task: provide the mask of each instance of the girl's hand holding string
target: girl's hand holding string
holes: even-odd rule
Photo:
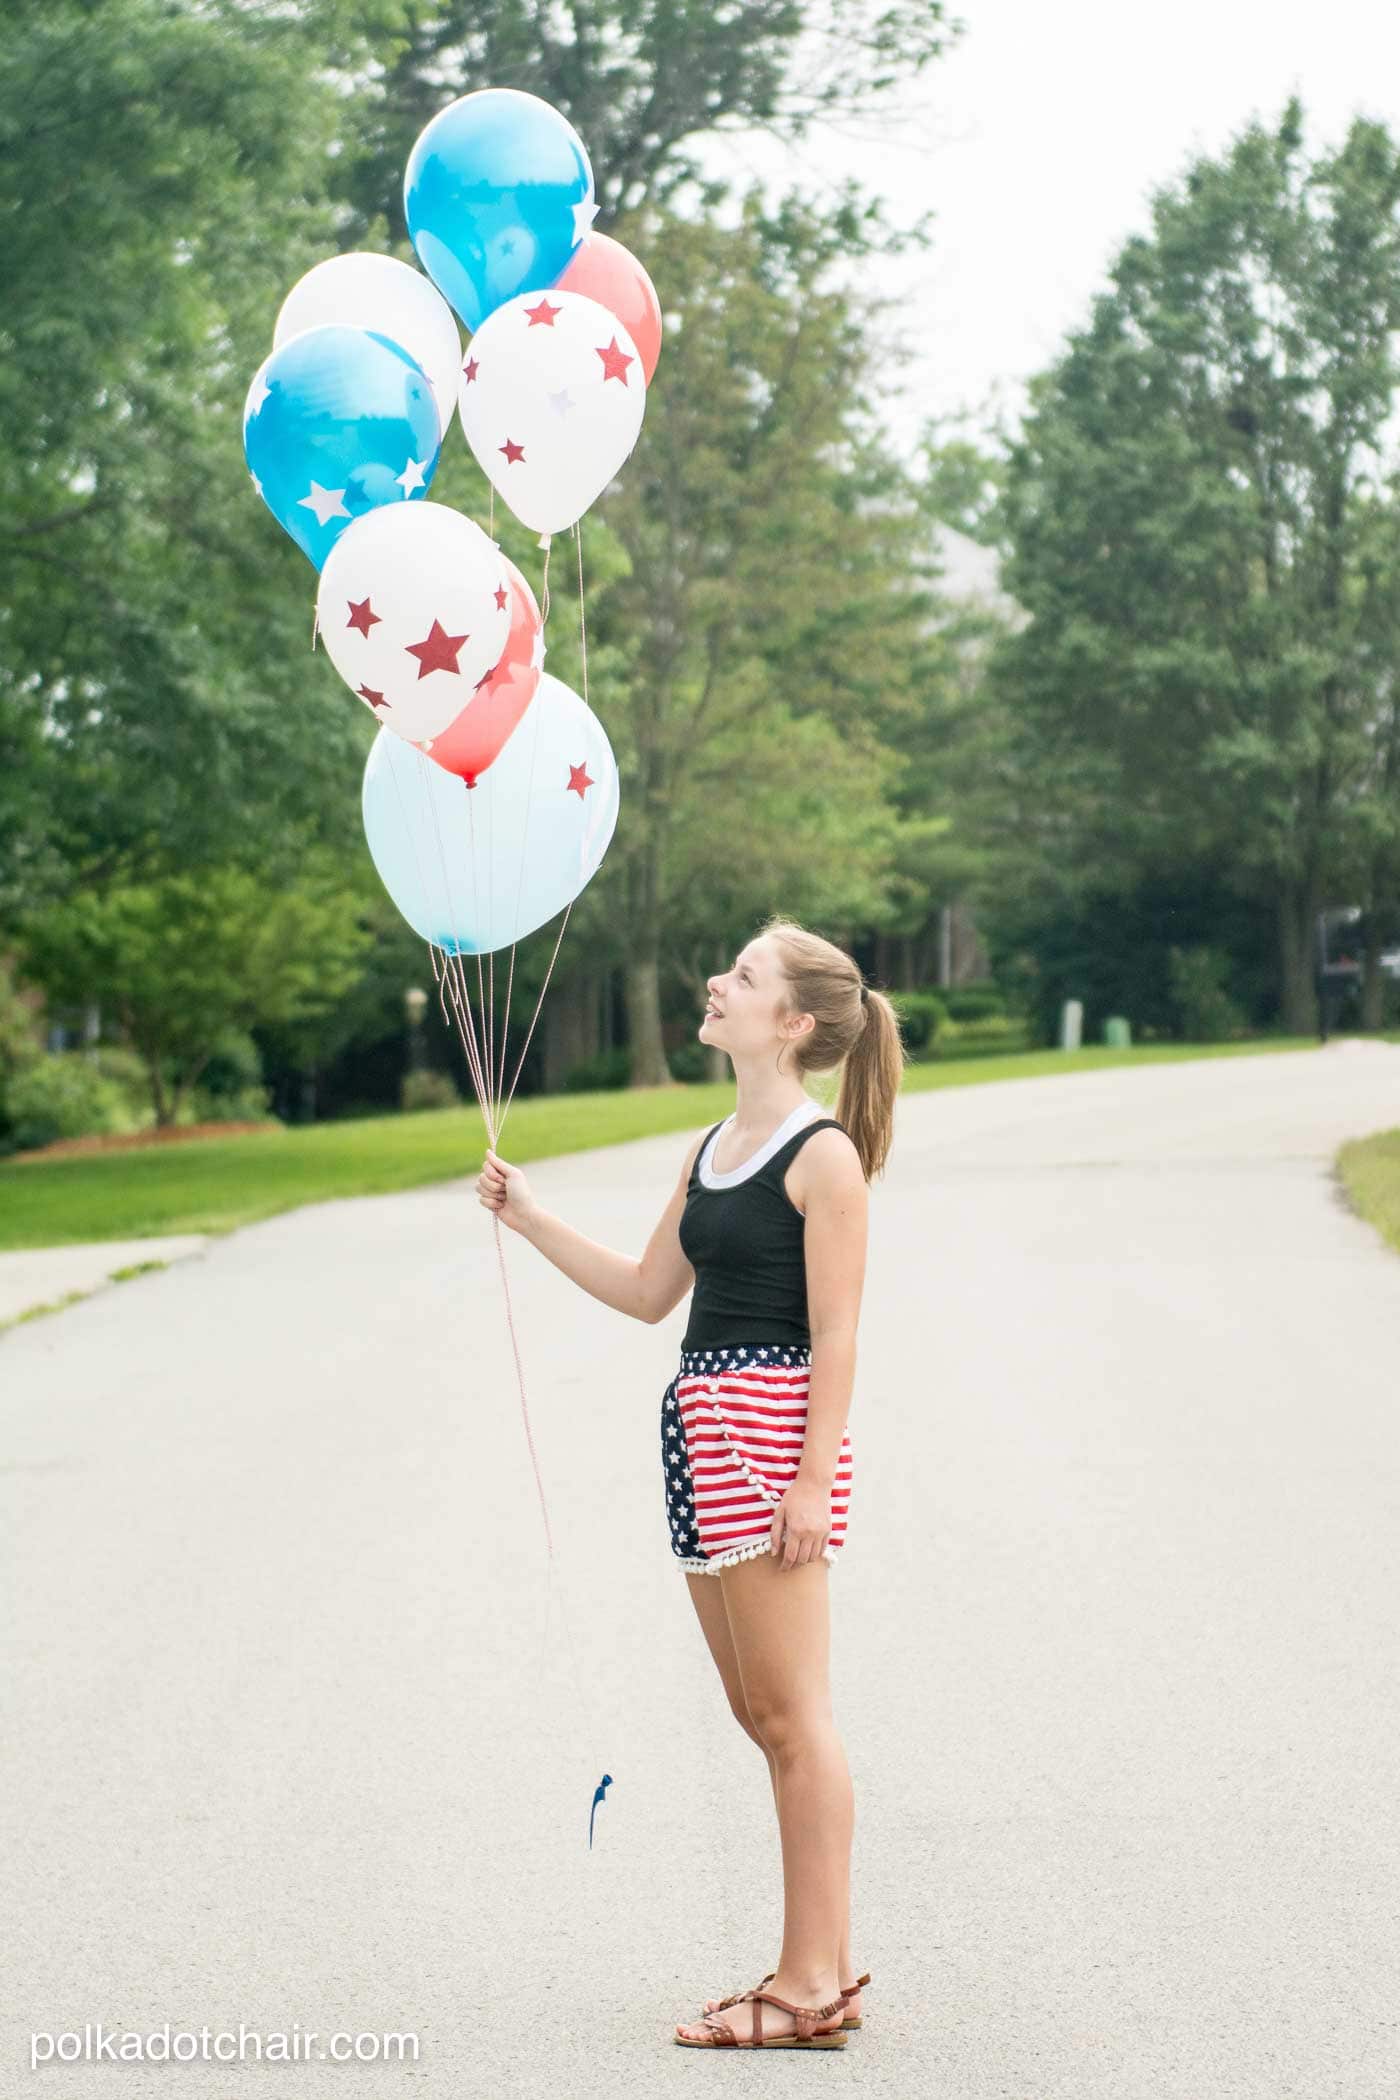
[[[504,1224],[518,1233],[524,1234],[539,1210],[523,1170],[505,1161],[488,1147],[477,1187],[480,1202]]]

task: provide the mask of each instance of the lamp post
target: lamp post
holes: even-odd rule
[[[408,1070],[415,1073],[424,1069],[425,1060],[422,1024],[427,1004],[427,992],[420,987],[410,987],[404,991],[404,1002],[408,1028]]]

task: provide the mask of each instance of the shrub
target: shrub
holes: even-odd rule
[[[138,1125],[117,1082],[107,1077],[81,1052],[44,1054],[12,1076],[6,1087],[5,1109],[16,1149],[34,1149],[63,1138],[133,1131]]]
[[[933,990],[901,990],[890,995],[905,1045],[911,1053],[920,1052],[933,1043],[947,1019],[948,1011],[943,996]]]
[[[982,1018],[961,1022],[950,1019],[940,1029],[936,1044],[922,1054],[924,1060],[940,1060],[979,1055],[1008,1054],[1029,1048],[1029,1026],[1023,1019],[1003,1014],[991,1014]]]
[[[414,1112],[455,1108],[461,1105],[459,1093],[449,1074],[435,1070],[421,1070],[405,1074],[401,1087],[401,1106],[404,1112]]]
[[[709,1053],[706,1045],[697,1041],[683,1043],[668,1054],[668,1066],[673,1078],[684,1083],[704,1083],[708,1077]]]
[[[631,1052],[626,1046],[618,1046],[611,1050],[602,1052],[572,1068],[564,1078],[561,1090],[565,1092],[582,1092],[625,1088],[631,1081]]]
[[[119,1089],[136,1129],[148,1128],[154,1121],[154,1110],[148,1068],[139,1053],[124,1044],[102,1043],[85,1053],[92,1066]]]
[[[1005,1014],[1006,1004],[1003,993],[995,983],[989,980],[981,983],[972,983],[949,989],[943,994],[949,1016],[957,1022],[976,1022],[991,1017]]]
[[[34,1062],[44,1053],[35,1014],[21,997],[8,961],[0,957],[0,1089],[10,1076]]]
[[[1172,999],[1183,1039],[1192,1042],[1223,1041],[1244,1033],[1245,1015],[1226,989],[1231,963],[1227,951],[1202,944],[1189,947],[1173,946],[1167,951]]]

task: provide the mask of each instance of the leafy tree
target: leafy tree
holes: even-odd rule
[[[356,211],[349,246],[378,221],[397,239],[404,235],[401,176],[418,132],[449,99],[479,85],[509,86],[533,93],[562,110],[585,139],[606,213],[667,199],[700,176],[694,146],[707,132],[761,126],[797,138],[816,120],[874,115],[900,83],[921,73],[953,39],[942,0],[642,0],[421,0],[398,11],[392,44],[377,36],[375,69],[357,79],[350,115],[345,187]]]
[[[225,855],[258,828],[338,827],[353,792],[363,738],[358,709],[324,689],[304,691],[314,574],[255,497],[241,455],[241,408],[248,381],[269,346],[278,301],[298,273],[335,246],[335,220],[323,180],[341,106],[296,22],[223,0],[181,7],[162,0],[18,0],[0,43],[0,205],[7,291],[0,312],[0,811],[0,914],[28,909],[85,881],[148,873],[169,859]]]
[[[846,928],[883,917],[898,825],[883,797],[900,769],[884,734],[917,704],[909,673],[928,606],[910,561],[912,502],[898,470],[879,452],[870,425],[882,367],[851,298],[834,280],[844,232],[793,204],[769,219],[751,199],[735,228],[654,215],[635,232],[634,246],[654,260],[663,307],[672,318],[638,448],[601,511],[628,569],[590,603],[590,632],[611,650],[611,670],[595,682],[606,723],[619,725],[628,826],[597,880],[624,930],[634,1084],[665,1083],[659,1021],[663,968],[678,968],[691,1001],[701,993],[718,937],[734,938],[777,900]]]
[[[23,970],[56,1003],[77,1005],[95,1001],[117,1020],[146,1065],[158,1125],[171,1124],[226,1030],[264,1023],[297,1023],[333,1007],[356,983],[367,941],[356,895],[346,889],[333,866],[310,864],[296,881],[269,884],[263,872],[232,865],[86,895],[38,916],[24,928]]]
[[[1046,843],[1058,810],[1072,812],[1062,849],[1101,875],[1210,859],[1224,880],[1270,905],[1277,928],[1279,998],[1286,1026],[1301,1033],[1316,1024],[1311,940],[1316,911],[1355,869],[1364,837],[1392,854],[1397,816],[1379,756],[1377,716],[1393,717],[1396,574],[1392,530],[1378,522],[1397,492],[1385,455],[1400,324],[1400,153],[1382,126],[1358,117],[1336,152],[1304,155],[1302,107],[1294,97],[1274,131],[1252,124],[1219,161],[1202,158],[1153,199],[1153,232],[1126,243],[1087,324],[1032,389],[1032,412],[1011,453],[1002,522],[1011,547],[1004,582],[1033,618],[997,655],[995,675],[1025,739],[1021,765],[1046,787]]]

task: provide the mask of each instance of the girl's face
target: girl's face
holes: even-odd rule
[[[765,1048],[779,1032],[778,1010],[786,992],[772,950],[760,939],[749,943],[740,953],[730,971],[708,979],[710,1000],[699,1031],[701,1038],[729,1049],[750,1050]]]

